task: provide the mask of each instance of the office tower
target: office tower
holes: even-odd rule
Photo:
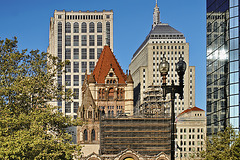
[[[177,129],[177,133],[176,144],[177,144],[176,151],[176,159],[179,160],[186,160],[191,159],[194,155],[194,159],[198,159],[197,155],[195,154],[200,151],[205,150],[205,143],[206,133],[206,120],[205,111],[197,107],[193,107],[187,109],[181,113],[177,116],[177,121],[176,125]]]
[[[57,75],[57,81],[59,85],[65,85],[66,90],[71,89],[74,93],[73,102],[69,102],[61,101],[55,102],[53,105],[62,106],[62,111],[65,115],[77,118],[77,111],[82,99],[81,90],[82,84],[84,80],[85,76],[85,72],[90,73],[94,70],[95,65],[102,51],[104,45],[108,44],[112,50],[113,48],[113,11],[76,11],[78,12],[72,11],[68,12],[64,10],[60,11],[55,10],[53,18],[51,16],[50,24],[49,43],[48,52],[53,55],[61,59],[62,61],[69,60],[70,63],[65,66],[65,71],[67,72],[62,72]]]
[[[230,125],[239,132],[239,1],[237,0],[207,0],[207,56],[206,54],[207,62],[207,129],[207,134],[210,135],[215,134],[219,131],[222,131],[226,127]]]
[[[129,66],[129,70],[131,71],[134,84],[134,104],[136,108],[143,103],[144,92],[145,92],[149,85],[161,85],[162,83],[159,70],[159,65],[164,55],[170,65],[170,69],[168,73],[167,79],[167,83],[169,86],[172,82],[172,80],[175,84],[179,84],[178,79],[178,75],[175,69],[175,64],[179,61],[179,57],[182,56],[187,65],[187,68],[184,77],[184,99],[180,100],[179,96],[180,95],[176,94],[175,107],[175,111],[177,115],[187,108],[195,106],[195,67],[189,65],[189,45],[186,41],[186,39],[183,34],[175,29],[169,25],[165,23],[160,22],[160,14],[157,2],[154,9],[153,18],[153,23],[152,28],[150,32],[144,41],[134,54],[132,58],[131,63]],[[167,95],[167,100],[170,100],[170,95]],[[171,107],[167,106],[168,112],[170,112],[170,108]]]

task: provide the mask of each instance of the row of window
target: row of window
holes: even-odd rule
[[[201,133],[199,132],[203,133],[204,131],[204,129],[202,128],[196,128],[198,129],[194,128],[189,128],[188,131],[189,133],[193,132],[191,133],[195,133],[195,130],[197,133]],[[187,133],[187,129],[186,128],[183,128],[179,129],[180,133]]]
[[[69,62],[69,63],[65,65],[65,72],[68,73],[72,72],[77,73],[79,73],[80,69],[79,71],[79,62]],[[86,72],[87,68],[87,64],[88,62],[81,62],[81,72],[84,73]],[[95,62],[89,62],[89,67],[89,71],[93,71],[95,67]],[[71,63],[73,63],[73,69],[72,71]]]
[[[89,25],[89,27],[87,27],[87,23],[86,22],[82,22],[84,23],[81,23],[81,33],[87,33],[87,29],[89,29],[88,32],[91,33],[96,33],[94,32],[97,31],[97,33],[102,33],[102,23],[100,22],[97,23],[97,30],[96,31],[95,29],[95,24],[94,22],[90,22]],[[71,32],[75,33],[79,33],[79,23],[77,22],[73,23],[73,32],[72,29],[70,21],[69,23],[68,21],[65,25],[65,32],[67,33],[71,33]],[[106,22],[109,23],[111,22]],[[61,23],[60,21],[59,23]]]
[[[97,20],[103,19],[103,15],[67,15],[66,14],[65,19],[72,20],[80,20],[78,19],[83,20],[88,20],[92,19]],[[58,19],[62,19],[62,15],[58,15],[58,17],[57,15]],[[110,17],[110,15],[106,15],[106,18],[109,19]]]
[[[98,98],[101,99],[107,99],[111,100],[116,99],[116,98],[122,100],[120,99],[124,99],[124,90],[122,89],[117,89],[117,91],[114,91],[114,88],[110,88],[107,90],[103,89],[99,89],[98,94]],[[114,93],[116,92],[116,97]]]
[[[161,40],[163,41],[156,40],[158,41],[152,41],[152,43],[185,43],[182,41],[167,41]]]
[[[89,51],[87,54],[87,48],[82,48],[81,51],[81,59],[87,59],[87,56],[89,60],[90,59],[95,59],[95,48],[89,48],[88,52]],[[65,51],[65,59],[79,59],[79,48],[75,48],[73,49],[73,53],[72,55],[71,48],[66,48]],[[102,51],[102,48],[97,48],[97,59],[99,58]],[[88,56],[87,55],[88,53]]]
[[[174,49],[184,49],[184,46],[180,47],[182,46],[174,46],[176,47],[172,46],[153,46],[153,49],[171,49],[169,48]]]
[[[83,133],[83,140],[86,141],[95,141],[96,139],[96,134],[94,129],[90,130],[85,129]],[[89,132],[90,134],[92,136],[89,136]]]
[[[71,113],[71,105],[72,103],[70,102],[65,102],[65,113]],[[79,105],[79,102],[73,102],[73,110],[74,113],[77,113]]]
[[[194,145],[192,146],[199,145],[197,146],[203,145],[203,141],[199,141],[198,140],[196,145],[195,143],[196,141],[189,141],[188,145]],[[186,141],[180,141],[179,145],[180,143],[180,146],[186,146]]]
[[[187,139],[187,135],[180,135],[180,139]],[[203,135],[196,135],[197,139],[204,139]],[[195,135],[188,135],[189,137],[189,139],[195,139]]]
[[[79,86],[79,75],[73,75],[73,86]],[[71,86],[71,75],[65,75],[65,78],[66,86]],[[62,86],[62,75],[58,75],[57,77],[58,85],[61,86]],[[82,84],[81,82],[82,85],[85,77],[85,76],[86,75],[80,75],[82,76],[81,80]]]
[[[87,39],[87,35],[81,35],[81,40],[80,39],[79,35],[73,35],[73,46],[78,46],[80,45],[79,42],[81,41],[81,46],[87,46],[87,42],[88,40],[88,45],[91,46],[96,46],[94,45],[101,46],[102,46],[102,35],[97,35],[97,39],[95,39],[95,35],[89,35],[89,39]],[[65,46],[71,46],[72,44],[71,35],[66,35],[65,40]],[[95,45],[95,41],[97,42]]]

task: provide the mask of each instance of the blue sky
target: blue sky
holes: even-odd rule
[[[114,53],[120,64],[124,70],[128,69],[133,54],[143,41],[151,29],[152,21],[153,9],[155,5],[155,0],[8,0],[10,1],[2,0],[0,4],[0,16],[1,20],[0,27],[0,39],[11,38],[17,35],[19,42],[19,49],[38,49],[41,51],[46,51],[48,46],[49,32],[50,17],[52,17],[55,10],[77,11],[96,10],[100,11],[104,10],[113,10],[114,14]],[[190,46],[190,65],[196,66],[196,106],[205,109],[206,103],[206,58],[205,54],[206,50],[205,26],[206,4],[205,0],[158,0],[158,5],[160,9],[160,18],[162,23],[167,23],[184,34]]]

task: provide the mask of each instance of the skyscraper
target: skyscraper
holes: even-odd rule
[[[159,8],[156,1],[153,16],[153,23],[152,28],[150,32],[144,41],[134,54],[131,61],[129,68],[132,74],[132,77],[134,81],[134,98],[135,106],[140,106],[143,102],[144,93],[149,85],[161,85],[162,83],[158,67],[164,55],[171,66],[167,78],[167,84],[171,84],[173,80],[175,84],[179,85],[178,79],[178,75],[175,69],[175,65],[178,61],[180,56],[182,56],[187,65],[187,67],[184,78],[184,99],[180,100],[179,96],[176,94],[175,107],[175,112],[178,114],[189,107],[195,106],[195,66],[189,66],[189,45],[186,41],[186,39],[183,34],[175,29],[169,25],[165,23],[160,23],[160,15]],[[170,96],[168,95],[166,100],[170,100]],[[168,106],[168,112],[170,112],[170,108]]]
[[[94,70],[95,65],[102,51],[104,45],[108,44],[112,50],[113,48],[113,11],[77,11],[79,12],[72,11],[68,12],[64,10],[60,11],[55,10],[53,18],[51,16],[50,24],[49,43],[48,52],[53,55],[61,59],[63,61],[68,60],[71,62],[65,66],[65,72],[60,73],[57,77],[58,84],[65,86],[66,90],[71,89],[74,93],[73,102],[58,101],[55,105],[62,106],[62,112],[66,115],[76,118],[77,116],[77,111],[82,99],[81,90],[82,84],[84,80],[86,71],[89,73]]]
[[[207,67],[207,134],[210,135],[215,134],[219,131],[223,131],[226,126],[232,125],[233,128],[239,131],[239,0],[207,0]]]

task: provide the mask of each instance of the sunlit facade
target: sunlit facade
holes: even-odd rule
[[[239,130],[239,0],[207,0],[207,68],[207,134],[210,135],[215,134],[219,131],[223,131],[225,127],[231,125],[234,129]]]

